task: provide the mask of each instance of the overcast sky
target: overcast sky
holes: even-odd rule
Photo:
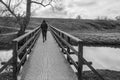
[[[87,18],[91,19],[92,18],[96,18],[98,16],[108,16],[110,18],[114,18],[116,16],[120,15],[120,0],[64,0],[60,2],[59,1],[59,5],[58,3],[55,5],[58,5],[57,10],[56,8],[54,12],[50,6],[49,6],[45,8],[43,8],[43,7],[38,10],[37,9],[34,13],[34,16],[42,17],[57,18],[74,18],[78,15],[81,15],[82,18]]]

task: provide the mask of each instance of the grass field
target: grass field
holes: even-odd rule
[[[80,19],[82,20],[74,19],[56,19],[58,18],[50,19],[46,18],[45,20],[51,25],[71,34],[72,34],[72,35],[77,37],[85,42],[85,45],[100,45],[98,46],[102,45],[100,46],[106,45],[110,46],[113,45],[111,46],[116,45],[114,46],[118,45],[119,45],[120,41],[120,22],[112,20],[96,20]],[[32,18],[31,23],[32,21],[37,22],[42,22],[43,19],[41,18]]]
[[[49,23],[51,25],[60,29],[77,37],[82,40],[89,45],[89,43],[93,45],[95,44],[96,46],[96,44],[100,45],[103,44],[101,45],[106,45],[108,44],[116,46],[116,44],[119,45],[120,43],[120,23],[116,21],[108,20],[110,21],[102,20],[85,20],[69,19],[50,19],[46,18],[47,23]],[[106,80],[120,80],[120,72],[107,70],[99,70],[98,72],[102,74],[102,76],[104,76]],[[0,38],[0,47],[1,45],[0,49],[11,44],[9,43],[17,36],[15,35],[1,35]],[[43,19],[41,18],[32,18],[29,25],[27,29],[32,29],[36,27],[41,23]],[[90,71],[86,72],[83,72],[83,76],[84,80],[99,80],[99,78]],[[17,28],[15,27],[19,28],[18,26],[11,22],[8,24],[4,24],[7,23],[1,20],[0,21],[0,25],[8,27]],[[1,29],[3,34],[4,33],[14,32],[14,30],[8,30],[5,28],[1,28],[0,31]],[[8,77],[8,78],[12,76],[8,73],[7,75],[6,74],[2,74],[2,76],[0,76],[0,78],[1,80],[3,76],[9,76]],[[6,78],[5,80],[7,80]]]
[[[64,31],[73,35],[74,36],[75,36],[82,40],[86,43],[91,45],[92,43],[92,45],[96,44],[103,45],[109,45],[107,44],[114,45],[119,45],[120,41],[120,22],[112,20],[96,20],[82,19],[78,20],[80,19],[64,19],[50,18],[31,18],[30,24],[28,25],[27,29],[32,29],[38,26],[42,21],[44,19],[48,22],[47,23]],[[9,21],[9,26],[4,24],[7,23],[1,20],[0,25],[10,27],[14,27],[13,28],[18,26],[14,26],[16,25],[14,24],[10,22]],[[9,30],[8,31],[9,33]]]
[[[14,18],[6,18],[8,19],[1,17],[0,18],[0,26],[8,27],[15,28],[21,28],[17,25],[19,24],[16,24],[16,20],[15,22]],[[37,26],[39,25],[37,24],[41,24],[35,21],[36,20],[31,20],[27,28],[28,29],[32,29],[36,27]]]
[[[120,80],[120,74],[119,76],[120,72],[119,71],[105,70],[97,70],[104,78],[106,80]],[[90,71],[84,71],[83,74],[83,80],[101,80],[98,76],[94,75],[95,74]]]
[[[4,34],[8,33],[17,32],[19,30],[8,28],[4,27],[0,27],[0,34]]]

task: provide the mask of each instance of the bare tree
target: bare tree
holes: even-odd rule
[[[18,32],[18,36],[19,36],[25,33],[25,30],[27,26],[29,23],[31,15],[31,10],[32,4],[35,4],[40,5],[44,7],[48,6],[52,6],[53,8],[52,3],[53,2],[55,1],[51,0],[40,0],[42,1],[38,0],[25,0],[27,1],[21,0],[0,0],[0,2],[3,6],[2,5],[3,9],[1,10],[0,10],[2,14],[2,15],[6,15],[6,14],[15,18],[15,19],[19,25],[20,26],[20,30]],[[21,4],[25,4],[26,6],[26,10],[21,13],[22,12],[19,12],[19,8]],[[16,11],[17,9],[18,11]]]
[[[77,15],[76,19],[81,19],[81,16],[79,15]]]
[[[120,20],[120,16],[116,16],[115,18],[116,20]]]

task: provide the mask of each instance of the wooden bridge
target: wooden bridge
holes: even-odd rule
[[[47,42],[46,40],[43,44],[41,33],[41,30],[40,26],[39,26],[33,30],[13,40],[13,57],[4,64],[0,70],[0,73],[2,73],[7,66],[11,65],[13,66],[12,70],[13,76],[13,80],[18,80],[18,75],[21,75],[21,80],[83,80],[82,75],[82,73],[83,65],[87,65],[96,75],[100,77],[101,80],[105,80],[104,79],[92,66],[92,64],[83,58],[83,41],[69,34],[54,27],[49,25],[49,30],[47,33]],[[76,54],[77,58],[78,56],[78,61],[76,62],[71,56],[71,54]],[[78,72],[74,72],[74,70],[70,67],[70,65],[74,65],[77,71]],[[78,50],[74,49],[73,46],[74,45],[78,46]],[[67,55],[67,58],[64,57],[64,55]]]

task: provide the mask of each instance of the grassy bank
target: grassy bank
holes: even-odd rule
[[[8,27],[13,28],[20,28],[18,24],[17,23],[14,18],[8,17],[4,18],[6,17],[0,17],[0,26]],[[32,29],[38,26],[40,24],[39,20],[37,23],[35,20],[30,20],[30,22],[28,26],[27,25],[27,29]]]
[[[0,76],[0,80],[13,80],[12,76],[12,72],[4,72],[6,73],[1,73]]]
[[[92,45],[111,46],[109,45],[115,46],[119,46],[120,44],[120,24],[119,22],[110,20],[111,21],[101,20],[85,20],[69,19],[46,19],[48,23],[60,29],[77,37],[78,37],[78,38],[83,40],[85,45],[94,46]],[[0,49],[7,49],[12,48],[12,46],[11,42],[16,36],[16,34],[9,35],[9,34],[7,35],[0,35]],[[98,70],[98,71],[105,79],[106,80],[120,80],[120,72],[108,70]],[[90,71],[85,71],[84,73],[83,71],[83,76],[84,80],[99,80],[98,76],[97,76]],[[34,28],[41,23],[43,19],[39,18],[32,18],[28,27],[28,29],[32,29]],[[0,74],[0,80],[7,80],[7,78],[10,79],[12,79],[8,77],[11,77],[11,73],[2,73],[4,74]],[[13,32],[15,31],[3,30],[2,33],[6,33]],[[7,26],[11,27],[12,25],[13,28],[16,27],[18,26],[13,26],[15,24],[13,23],[9,25],[6,25]],[[1,23],[1,25],[5,25],[6,24]],[[4,77],[6,78],[3,78]]]
[[[108,70],[97,70],[105,80],[120,80],[120,72],[116,71]],[[84,71],[83,74],[83,80],[101,80],[99,77],[92,72],[90,71]]]
[[[7,34],[9,35],[0,35],[0,50],[7,49],[11,49],[12,47],[11,41],[15,38],[16,38],[16,34],[9,34],[11,35]]]
[[[55,27],[56,27],[74,36],[75,36],[84,41],[85,45],[89,46],[93,45],[91,46],[108,46],[119,47],[120,43],[120,22],[112,20],[96,20],[80,19],[81,20],[73,19],[50,19],[46,18],[46,20],[47,22]],[[38,22],[42,22],[43,19],[37,18],[38,19],[34,18],[31,20]]]
[[[118,46],[119,48],[120,42],[120,22],[112,20],[97,20],[81,19],[64,19],[50,18],[31,18],[30,23],[27,28],[28,29],[32,29],[39,25],[42,21],[44,19],[51,25],[53,25],[53,26],[58,28],[66,32],[71,34],[71,35],[75,36],[84,41],[85,45],[89,46],[93,45],[98,46],[115,46],[113,47]],[[18,27],[16,26],[12,26],[16,24],[15,23],[9,22],[10,23],[9,27]],[[5,22],[1,20],[0,20],[1,22],[0,23],[1,25],[5,25]],[[7,30],[8,32],[10,31],[8,30]],[[10,20],[13,21],[15,20]],[[6,26],[8,26],[7,24]]]
[[[0,27],[0,34],[3,34],[10,33],[18,31],[18,30],[10,28],[2,27]]]
[[[90,46],[92,45],[95,46],[93,45],[98,46],[107,46],[116,47],[120,47],[120,33],[116,32],[109,33],[103,32],[105,33],[100,32],[102,33],[98,32],[100,33],[85,33],[71,32],[71,34],[83,40],[85,45]]]
[[[120,72],[116,71],[108,70],[97,70],[105,80],[120,80]],[[91,71],[84,71],[83,74],[83,80],[102,80],[100,78]],[[0,80],[12,80],[12,72],[6,72],[1,74],[0,75]]]

